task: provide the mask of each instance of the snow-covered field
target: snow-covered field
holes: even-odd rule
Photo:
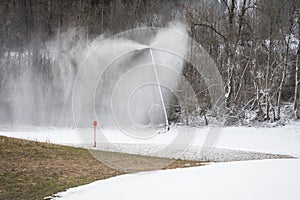
[[[210,154],[217,154],[224,151],[218,157],[233,157],[237,155],[246,159],[253,159],[268,158],[253,152],[290,155],[298,159],[291,159],[261,160],[231,162],[227,163],[217,163],[195,168],[149,172],[125,175],[95,182],[84,186],[73,188],[59,194],[59,199],[128,199],[132,200],[139,199],[233,199],[300,199],[300,159],[300,126],[288,126],[290,127],[266,128],[251,128],[231,127],[223,128],[215,150]],[[173,141],[179,129],[174,127],[169,133],[157,135],[153,138],[141,140],[130,137],[119,131],[103,129],[107,142],[103,143],[103,138],[97,137],[98,149],[114,150],[147,155],[153,155],[157,149],[162,149]],[[79,133],[76,129],[23,128],[17,129],[1,128],[0,135],[37,141],[48,142],[73,146],[85,146],[92,149],[93,129],[86,129]],[[190,159],[196,159],[205,139],[208,129],[191,128],[186,134],[196,133],[192,144],[183,157]],[[167,156],[175,152],[169,152]]]
[[[256,128],[228,127],[222,129],[217,143],[215,147],[219,149],[260,152],[278,154],[290,155],[296,157],[300,157],[300,126],[272,128]],[[83,147],[92,148],[93,140],[93,129],[89,129],[83,130],[83,133],[75,129],[38,128],[29,128],[24,127],[13,130],[9,128],[0,128],[0,135],[36,141],[73,146],[81,146]],[[102,130],[103,134],[106,138],[106,143],[112,144],[111,149],[107,149],[107,145],[98,137],[97,138],[98,148],[106,148],[106,150],[116,150],[137,153],[141,151],[151,150],[151,148],[163,148],[168,144],[172,143],[178,132],[178,128],[173,128],[170,132],[163,134],[159,134],[149,139],[137,139],[130,137],[118,130],[104,129]],[[209,128],[192,128],[185,133],[188,134],[195,134],[195,137],[190,145],[192,150],[199,150],[203,144]]]

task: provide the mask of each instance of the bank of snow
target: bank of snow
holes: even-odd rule
[[[201,199],[210,200],[242,200],[281,200],[286,199],[293,200],[300,199],[300,175],[299,171],[300,167],[300,160],[292,159],[288,160],[273,160],[251,161],[224,163],[209,165],[202,167],[180,169],[132,174],[124,175],[104,180],[97,181],[90,184],[70,189],[65,192],[59,193],[56,199],[63,200],[91,200],[95,199],[116,200],[154,200],[164,200],[168,199],[175,200],[180,200],[184,199],[195,200]]]

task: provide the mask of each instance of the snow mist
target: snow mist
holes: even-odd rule
[[[128,31],[109,38],[101,36],[92,41],[87,41],[80,32],[73,30],[58,36],[55,40],[47,42],[43,48],[38,51],[39,58],[35,58],[34,47],[21,53],[8,52],[9,63],[7,68],[10,72],[2,79],[1,110],[0,119],[2,124],[45,126],[74,126],[73,117],[75,117],[76,125],[82,127],[90,127],[93,120],[97,119],[103,127],[112,125],[125,126],[140,125],[138,126],[164,124],[164,112],[158,88],[158,82],[155,76],[153,63],[151,57],[149,48],[152,49],[164,102],[168,111],[168,103],[172,95],[172,91],[176,90],[179,78],[181,74],[186,53],[188,48],[188,43],[186,27],[179,23],[170,23],[166,29],[153,29],[152,33],[142,34],[142,31]],[[6,58],[1,58],[2,63],[6,62]],[[12,64],[19,66],[16,71]]]

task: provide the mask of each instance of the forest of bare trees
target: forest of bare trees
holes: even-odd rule
[[[220,4],[209,1],[205,1],[188,6],[186,10],[187,18],[191,28],[191,35],[211,54],[218,66],[226,85],[226,96],[229,115],[236,119],[247,118],[246,111],[254,111],[255,120],[262,121],[269,121],[274,122],[282,119],[282,108],[295,118],[299,118],[298,106],[299,98],[299,72],[298,67],[300,50],[299,46],[300,20],[300,1],[296,0],[274,0],[270,1],[264,0],[223,0]],[[289,106],[287,106],[292,104],[292,112]]]
[[[271,123],[300,118],[299,60],[300,54],[300,0],[191,0],[187,1],[181,0],[70,0],[0,0],[0,56],[1,60],[0,67],[0,103],[3,107],[0,116],[0,120],[5,123],[10,123],[9,117],[10,109],[7,105],[10,100],[5,94],[4,82],[9,81],[8,77],[22,72],[21,68],[32,67],[44,76],[50,83],[52,78],[47,75],[55,61],[47,56],[47,49],[45,44],[72,28],[78,30],[82,35],[75,35],[73,40],[79,40],[83,36],[87,40],[93,39],[102,34],[110,35],[133,28],[151,26],[164,27],[169,21],[178,20],[187,24],[190,36],[205,48],[214,60],[224,80],[226,95],[226,106],[228,114],[228,125],[236,125],[263,122]],[[199,107],[193,103],[180,111],[186,115],[181,121],[187,124],[193,123],[198,118],[205,119],[205,124],[209,124],[209,97],[201,81],[200,75],[187,63],[183,73],[198,95]],[[73,66],[75,70],[79,66]]]

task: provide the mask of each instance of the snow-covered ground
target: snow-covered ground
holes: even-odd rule
[[[219,149],[223,149],[260,152],[278,154],[290,155],[296,157],[300,157],[300,125],[299,126],[271,128],[255,128],[249,127],[245,128],[239,127],[227,127],[222,129],[217,143],[215,147]],[[0,135],[36,141],[47,142],[72,146],[83,146],[92,147],[93,139],[93,129],[88,129],[81,131],[74,129],[36,128],[21,128],[13,130],[9,128],[0,128]],[[106,138],[108,144],[114,144],[111,147],[120,151],[132,151],[132,153],[147,149],[151,152],[151,148],[164,148],[166,145],[171,144],[178,133],[178,128],[173,128],[170,132],[163,134],[159,134],[149,139],[137,139],[129,136],[118,130],[104,129],[102,130],[103,134]],[[183,134],[194,134],[195,136],[191,144],[191,150],[198,150],[203,144],[209,128],[192,128]],[[97,137],[98,148],[105,148],[109,150],[100,137]],[[131,146],[133,148],[127,148]]]
[[[267,128],[252,128],[231,127],[223,128],[221,135],[216,146],[217,151],[213,150],[212,154],[224,151],[220,156],[234,157],[239,151],[253,152],[249,158],[247,154],[239,154],[248,159],[256,159],[254,152],[291,155],[299,159],[258,160],[250,161],[222,163],[216,163],[205,166],[186,169],[177,169],[173,170],[149,172],[125,175],[95,182],[87,185],[69,189],[65,192],[59,193],[59,199],[120,199],[124,200],[149,199],[209,199],[228,199],[232,200],[239,199],[273,200],[280,199],[300,199],[300,159],[300,126],[288,126],[290,127]],[[145,154],[151,154],[156,149],[160,149],[173,142],[179,128],[173,128],[170,132],[157,135],[149,139],[136,139],[128,136],[122,132],[114,130],[104,129],[103,134],[108,142],[103,143],[103,137],[98,137],[98,148],[102,149]],[[22,128],[13,130],[8,128],[1,128],[0,135],[37,141],[48,142],[73,146],[85,146],[92,149],[93,129],[86,129],[80,132],[75,129]],[[197,158],[197,152],[202,146],[209,129],[190,128],[185,134],[196,134],[193,142],[185,155],[189,158]]]
[[[275,160],[249,161],[213,164],[202,167],[180,169],[132,174],[124,175],[104,180],[97,181],[90,184],[70,189],[65,192],[57,194],[59,200],[92,200],[96,199],[115,200],[183,200],[181,199],[197,200],[201,199],[208,200],[287,200],[296,200],[300,198],[300,175],[299,171],[300,167],[300,160],[289,159],[291,160]]]

